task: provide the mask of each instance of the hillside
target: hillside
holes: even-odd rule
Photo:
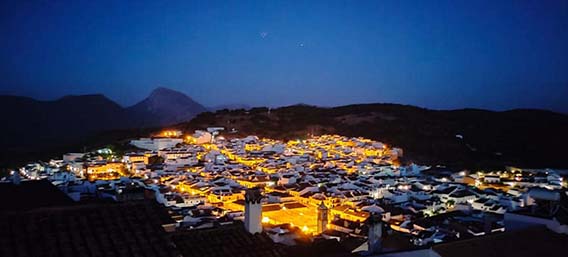
[[[48,153],[64,151],[67,149],[77,151],[86,146],[100,142],[106,142],[105,138],[109,133],[97,137],[102,132],[130,129],[119,135],[129,135],[147,128],[165,126],[189,120],[199,113],[205,111],[205,108],[182,93],[173,90],[162,88],[157,88],[148,97],[132,107],[124,108],[101,94],[89,95],[68,96],[52,101],[42,101],[26,97],[14,96],[0,96],[0,152],[0,167],[12,166],[26,160],[32,160],[45,157]],[[110,138],[115,138],[114,133]]]
[[[104,130],[128,127],[128,115],[122,107],[102,95],[83,95],[81,96],[67,96],[55,101],[38,101],[30,98],[9,96],[0,96],[0,120],[2,124],[0,136],[1,148],[10,151],[17,151],[31,147],[42,147],[48,145],[57,145],[69,143],[85,135]]]
[[[473,109],[449,110],[431,110],[412,106],[391,104],[363,104],[327,108],[299,105],[271,109],[263,108],[228,110],[201,113],[190,121],[177,124],[173,127],[189,132],[211,126],[222,126],[226,128],[225,136],[244,136],[252,134],[279,139],[291,139],[304,138],[309,134],[335,133],[348,136],[361,136],[385,142],[389,145],[403,147],[406,160],[433,165],[442,164],[457,168],[497,168],[507,165],[533,167],[567,168],[564,146],[568,144],[568,116],[543,110],[514,110],[501,112]],[[1,102],[4,110],[9,110],[9,106],[18,112],[4,112],[3,117],[2,141],[3,147],[0,162],[4,167],[19,164],[24,161],[51,158],[67,151],[79,151],[86,147],[100,146],[135,137],[146,136],[159,128],[132,125],[128,110],[99,95],[63,98],[61,103],[40,103],[30,98],[12,97]],[[60,131],[55,141],[48,132]],[[82,108],[74,107],[78,102],[85,104]],[[55,119],[61,128],[49,123]],[[22,103],[26,108],[14,108]],[[234,128],[236,133],[227,133]],[[47,108],[47,104],[58,107]],[[87,127],[88,134],[83,133]],[[33,142],[26,146],[25,142]]]
[[[402,147],[408,160],[429,164],[443,164],[458,168],[489,168],[510,165],[529,167],[567,167],[564,148],[568,143],[568,116],[547,111],[537,110],[516,110],[500,112],[472,109],[442,111],[425,109],[411,106],[388,104],[365,104],[328,108],[300,105],[272,109],[262,108],[254,108],[250,110],[226,110],[213,113],[202,113],[190,122],[178,125],[178,128],[189,131],[210,126],[221,126],[236,130],[235,136],[242,136],[250,134],[273,138],[286,139],[302,138],[309,134],[335,133],[348,136],[361,136],[382,141],[390,145]]]
[[[154,90],[146,99],[126,109],[130,116],[135,127],[144,127],[163,126],[187,121],[194,117],[200,113],[206,111],[206,108],[192,99],[188,96],[180,92],[165,88],[159,87]]]
[[[66,96],[54,101],[41,101],[26,97],[14,96],[0,96],[0,121],[3,125],[0,129],[1,147],[7,147],[11,149],[32,146],[58,144],[72,142],[81,137],[103,131],[118,129],[156,127],[169,125],[187,121],[207,109],[184,94],[173,90],[160,87],[151,92],[149,96],[132,107],[124,108],[101,94],[89,95]]]

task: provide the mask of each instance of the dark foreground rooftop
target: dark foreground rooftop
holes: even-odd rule
[[[103,257],[118,256],[180,256],[167,236],[162,225],[173,222],[162,207],[153,202],[132,202],[117,204],[102,204],[43,208],[15,213],[8,213],[0,214],[0,256],[28,256],[32,257],[45,256],[67,256],[71,257],[84,256],[99,256]]]
[[[4,212],[28,210],[44,207],[55,206],[69,206],[74,204],[73,200],[47,180],[32,180],[28,181],[23,181],[18,185],[11,183],[0,183],[0,203],[1,205],[0,212]]]
[[[534,227],[525,230],[495,234],[483,237],[432,246],[433,250],[443,257],[477,257],[481,256],[490,257],[505,257],[509,256],[513,257],[532,257],[536,256],[543,257],[562,257],[566,256],[566,246],[568,243],[568,236],[550,231],[545,227]]]
[[[282,248],[273,243],[271,239],[265,234],[257,234],[253,235],[247,232],[239,222],[237,224],[208,229],[194,230],[177,233],[171,238],[184,257],[230,256],[235,257],[274,257],[285,256]]]

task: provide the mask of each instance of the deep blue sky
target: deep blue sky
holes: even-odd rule
[[[155,87],[164,86],[182,91],[207,106],[228,103],[242,103],[250,105],[286,105],[300,102],[327,106],[367,102],[393,102],[435,108],[452,108],[475,107],[501,110],[521,107],[544,108],[568,112],[568,1],[545,0],[433,1],[282,1],[131,1],[39,1],[3,0],[0,4],[0,94],[24,95],[42,99],[54,99],[67,94],[102,93],[123,105],[130,105],[142,99]]]

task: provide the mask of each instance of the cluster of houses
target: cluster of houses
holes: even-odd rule
[[[566,188],[565,175],[553,170],[524,170],[512,168],[506,171],[494,172],[447,171],[442,167],[431,167],[401,162],[402,150],[373,140],[332,135],[313,136],[306,139],[283,141],[250,136],[243,138],[226,138],[218,135],[219,128],[184,136],[181,132],[164,132],[163,136],[130,141],[138,149],[116,157],[108,149],[101,153],[68,153],[60,160],[30,164],[16,172],[30,179],[47,178],[76,201],[99,199],[122,201],[152,198],[168,208],[179,229],[194,229],[205,228],[237,220],[245,220],[247,206],[246,189],[259,188],[262,195],[259,201],[259,221],[273,239],[283,243],[298,233],[341,241],[368,237],[370,227],[364,222],[376,214],[389,232],[403,234],[412,243],[419,246],[505,231],[505,214],[530,208],[539,201],[531,191],[536,188],[553,192]]]

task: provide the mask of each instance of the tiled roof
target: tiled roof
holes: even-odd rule
[[[469,196],[473,196],[474,194],[466,190],[459,190],[461,191],[457,191],[449,195],[451,197],[460,198]]]
[[[4,212],[28,210],[44,207],[57,206],[68,206],[74,204],[73,200],[55,186],[50,182],[46,180],[32,180],[30,181],[23,181],[18,185],[10,183],[0,183],[0,204],[3,206],[0,209],[0,213]]]
[[[271,205],[263,205],[262,207],[262,211],[264,212],[277,211],[282,209],[280,205],[278,204],[273,204]]]
[[[183,232],[179,232],[172,236],[172,240],[184,257],[220,257],[224,256],[239,257],[276,257],[285,256],[282,248],[272,242],[272,240],[265,234],[257,234],[253,235],[247,232],[241,224],[239,223],[233,225],[229,225],[208,229],[192,230]]]
[[[536,227],[520,231],[502,233],[468,240],[464,240],[443,244],[433,246],[432,249],[443,257],[495,256],[504,257],[524,257],[537,256],[558,257],[566,255],[565,246],[568,241],[568,236],[553,232],[544,227]]]
[[[304,245],[298,245],[286,248],[285,250],[286,256],[293,257],[342,257],[359,256],[348,251],[336,240],[325,240],[319,241],[315,240],[312,244]]]
[[[300,203],[294,202],[290,203],[285,203],[284,206],[289,209],[302,208],[306,207],[306,206]]]
[[[166,213],[157,203],[141,202],[130,203],[85,205],[69,207],[46,208],[16,213],[7,213],[0,215],[0,256],[30,256],[34,257],[43,256],[169,256],[179,256],[174,247],[168,239],[161,225],[173,222]]]

